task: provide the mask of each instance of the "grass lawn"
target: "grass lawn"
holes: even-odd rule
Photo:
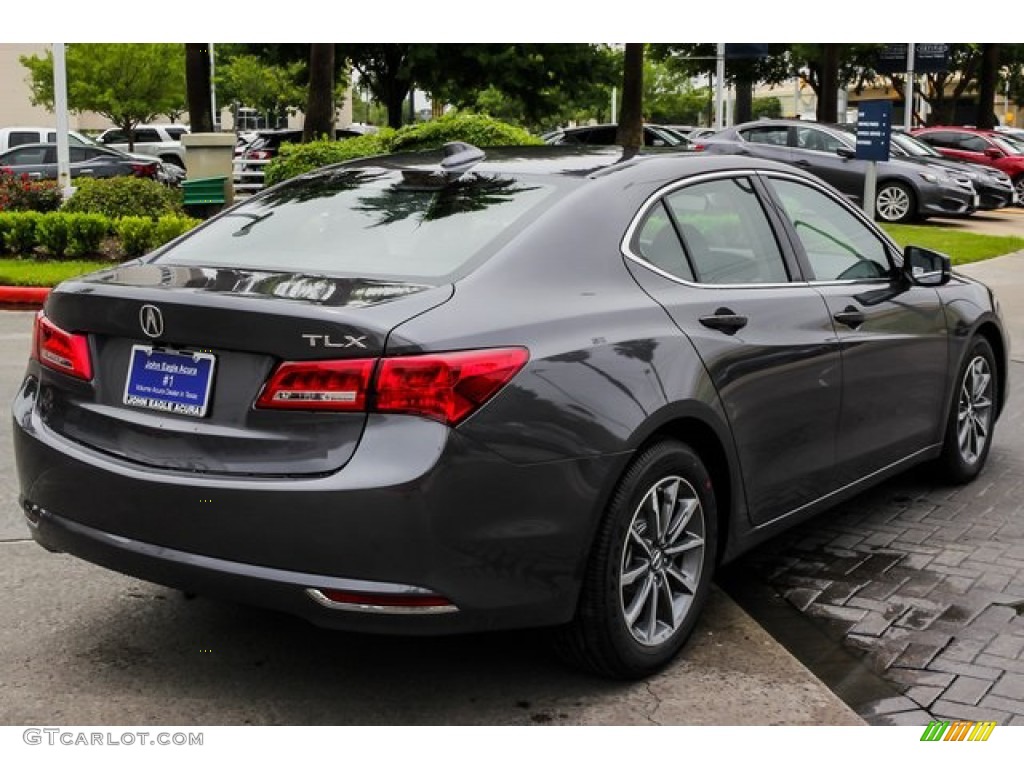
[[[926,225],[910,225],[882,224],[883,229],[902,247],[911,244],[948,254],[951,258],[954,266],[979,261],[1024,249],[1024,237],[988,235],[979,234]]]
[[[17,286],[51,287],[66,279],[112,266],[110,261],[103,262],[84,260],[54,261],[41,261],[29,259],[1,258],[0,263],[0,285]]]

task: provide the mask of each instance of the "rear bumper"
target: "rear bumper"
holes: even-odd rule
[[[39,544],[148,581],[296,614],[322,626],[383,633],[434,634],[557,624],[572,619],[587,551],[610,477],[615,477],[626,456],[602,456],[521,466],[512,463],[439,424],[406,416],[371,416],[355,456],[343,470],[325,477],[285,478],[228,477],[155,470],[95,451],[50,431],[35,413],[36,390],[30,377],[12,404],[15,450],[22,500],[33,536]],[[427,592],[445,597],[458,610],[398,612],[328,607],[308,589],[378,594]]]

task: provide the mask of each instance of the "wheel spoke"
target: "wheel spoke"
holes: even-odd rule
[[[676,479],[662,489],[663,499],[663,503],[661,509],[660,521],[661,525],[658,530],[657,537],[659,541],[663,540],[672,520],[673,511],[675,510],[681,481]]]
[[[653,543],[660,539],[662,527],[662,510],[658,500],[658,489],[654,487],[649,494],[651,501],[650,506],[650,510],[653,515],[649,522],[653,525],[653,529],[651,532],[650,539]]]
[[[688,532],[685,540],[681,542],[665,548],[663,551],[667,557],[673,557],[684,552],[691,551],[703,547],[704,543],[703,539],[695,534]]]
[[[669,623],[673,631],[677,626],[677,621],[673,594],[666,577],[660,580],[659,589],[660,593],[668,612]]]
[[[631,526],[630,533],[630,540],[642,549],[648,560],[652,558],[653,554],[649,543]]]
[[[653,642],[656,632],[657,627],[658,605],[658,587],[656,582],[652,576],[653,588],[649,593],[647,601],[646,630],[646,637],[649,642]]]
[[[675,566],[670,564],[666,569],[666,573],[677,582],[690,594],[696,593],[696,585],[693,579]]]
[[[627,625],[632,628],[646,605],[650,596],[651,596],[654,579],[653,575],[648,574],[643,584],[634,596],[626,610],[624,615]]]
[[[623,572],[622,577],[622,586],[630,586],[634,583],[649,570],[649,562],[642,562],[634,568]]]
[[[679,513],[670,526],[665,537],[665,543],[672,546],[689,524],[692,518],[694,513],[699,507],[699,501],[695,499],[687,499],[679,505]]]

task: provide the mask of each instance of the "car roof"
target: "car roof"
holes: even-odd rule
[[[510,147],[484,148],[485,158],[470,168],[473,172],[512,176],[551,176],[583,178],[596,178],[619,172],[627,172],[652,181],[662,179],[666,181],[716,170],[775,169],[806,176],[789,165],[740,155],[712,155],[682,151],[672,148],[642,148],[638,151],[625,152],[619,146],[539,145]],[[307,177],[342,169],[368,167],[437,172],[445,172],[440,165],[443,155],[441,149],[422,152],[411,152],[362,158],[311,172]]]

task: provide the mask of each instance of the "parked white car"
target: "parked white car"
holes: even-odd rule
[[[188,126],[179,124],[141,124],[135,128],[134,135],[135,140],[133,152],[158,157],[164,162],[185,168],[185,151],[180,138],[189,131]],[[104,145],[125,151],[129,150],[129,138],[125,132],[117,128],[110,128],[99,135],[98,142]]]

